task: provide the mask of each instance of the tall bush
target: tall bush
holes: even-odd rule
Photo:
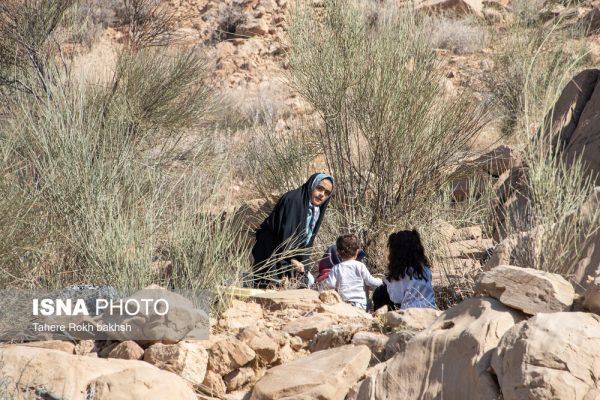
[[[449,166],[479,131],[485,121],[485,112],[464,94],[453,98],[445,96],[438,61],[420,18],[409,10],[386,13],[376,20],[368,19],[356,2],[326,0],[323,8],[317,9],[298,5],[293,15],[290,31],[292,77],[295,87],[318,113],[322,125],[315,132],[328,169],[337,180],[335,206],[339,214],[340,228],[359,232],[367,248],[393,229],[423,225],[433,221],[432,204],[449,179]]]

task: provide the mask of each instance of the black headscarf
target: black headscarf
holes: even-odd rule
[[[308,249],[312,248],[314,240],[322,222],[327,207],[332,196],[330,196],[319,206],[320,210],[318,219],[308,242],[306,230],[312,190],[319,184],[314,181],[320,177],[319,181],[327,179],[334,183],[332,177],[319,173],[315,173],[299,188],[285,193],[279,200],[273,210],[256,231],[256,243],[252,250],[255,272],[264,272],[264,265],[271,257],[297,249],[299,254],[295,254],[279,262],[269,270],[275,267],[278,271],[274,274],[280,277],[287,272],[283,270],[292,258],[304,263],[308,258]]]

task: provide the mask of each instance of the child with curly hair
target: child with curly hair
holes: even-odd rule
[[[365,264],[357,260],[361,246],[358,238],[352,234],[347,234],[339,237],[336,242],[336,247],[337,253],[342,261],[334,266],[329,273],[328,277],[322,282],[321,287],[327,288],[330,287],[336,289],[343,301],[351,304],[356,307],[366,310],[367,306],[367,293],[364,287],[377,287],[383,284],[381,279],[373,277],[368,270]]]

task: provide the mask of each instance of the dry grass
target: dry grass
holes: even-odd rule
[[[429,17],[424,21],[427,28],[431,33],[431,40],[434,48],[449,50],[456,54],[468,54],[477,52],[486,46],[489,36],[486,27],[473,18],[466,18],[460,19],[441,17]]]

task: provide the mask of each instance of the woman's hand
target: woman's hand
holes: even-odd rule
[[[305,269],[304,268],[304,264],[301,262],[295,259],[291,259],[290,261],[293,266],[295,271],[299,273],[304,273]]]

